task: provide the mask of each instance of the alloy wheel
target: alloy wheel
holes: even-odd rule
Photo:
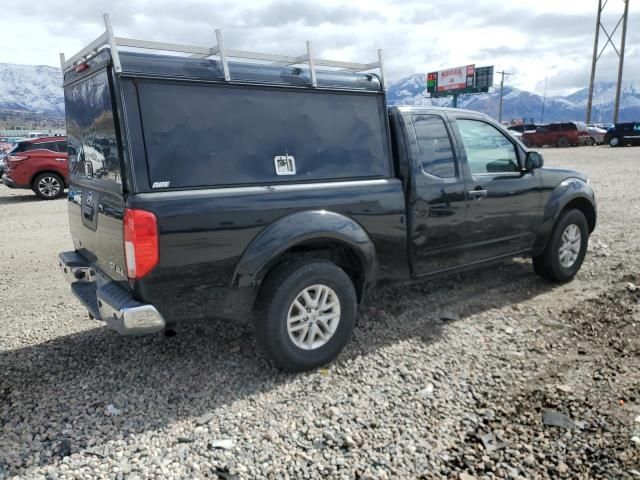
[[[307,287],[296,296],[289,309],[287,319],[287,329],[289,337],[296,347],[305,350],[314,350],[326,345],[333,336],[340,321],[341,306],[338,296],[334,290],[326,285],[318,284]]]
[[[559,261],[562,267],[567,268],[572,267],[578,257],[581,246],[582,235],[579,227],[574,224],[570,224],[565,229],[562,235],[558,255]]]
[[[37,187],[40,193],[44,196],[50,198],[56,197],[59,193],[61,189],[61,185],[58,179],[54,177],[50,176],[43,176],[38,182]]]

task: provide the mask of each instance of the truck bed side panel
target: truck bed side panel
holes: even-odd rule
[[[127,206],[152,211],[157,215],[160,235],[160,263],[151,274],[134,284],[137,299],[154,304],[165,318],[180,319],[227,316],[221,308],[232,284],[235,267],[248,245],[264,228],[285,215],[299,211],[321,208],[343,214],[355,220],[368,232],[375,246],[380,277],[391,280],[408,278],[405,209],[401,182],[396,179],[290,184],[285,186],[245,187],[166,192],[132,195],[128,198]]]

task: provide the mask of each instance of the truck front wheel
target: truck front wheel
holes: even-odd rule
[[[533,266],[538,275],[548,280],[556,282],[565,282],[572,279],[578,272],[583,262],[587,250],[589,231],[586,219],[583,213],[575,208],[563,213],[557,221],[544,251],[539,255],[533,257]]]
[[[357,295],[351,279],[341,268],[331,262],[321,259],[300,258],[282,264],[266,278],[261,291],[255,314],[257,340],[272,360],[283,369],[291,371],[303,371],[312,369],[332,361],[342,350],[350,338],[355,324],[357,309]]]

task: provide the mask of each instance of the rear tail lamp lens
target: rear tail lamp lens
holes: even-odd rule
[[[127,270],[127,275],[129,279],[139,279],[145,276],[157,265],[159,258],[159,249],[157,220],[155,214],[148,211],[137,209],[125,209],[124,220],[124,240],[125,258]]]

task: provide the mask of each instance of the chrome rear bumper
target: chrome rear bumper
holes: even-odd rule
[[[91,317],[106,322],[108,326],[123,335],[136,335],[154,333],[163,330],[166,326],[165,320],[153,305],[139,302],[133,299],[130,293],[115,282],[111,281],[90,264],[79,254],[75,251],[59,253],[59,266],[63,274],[70,284],[73,293],[87,309]]]

